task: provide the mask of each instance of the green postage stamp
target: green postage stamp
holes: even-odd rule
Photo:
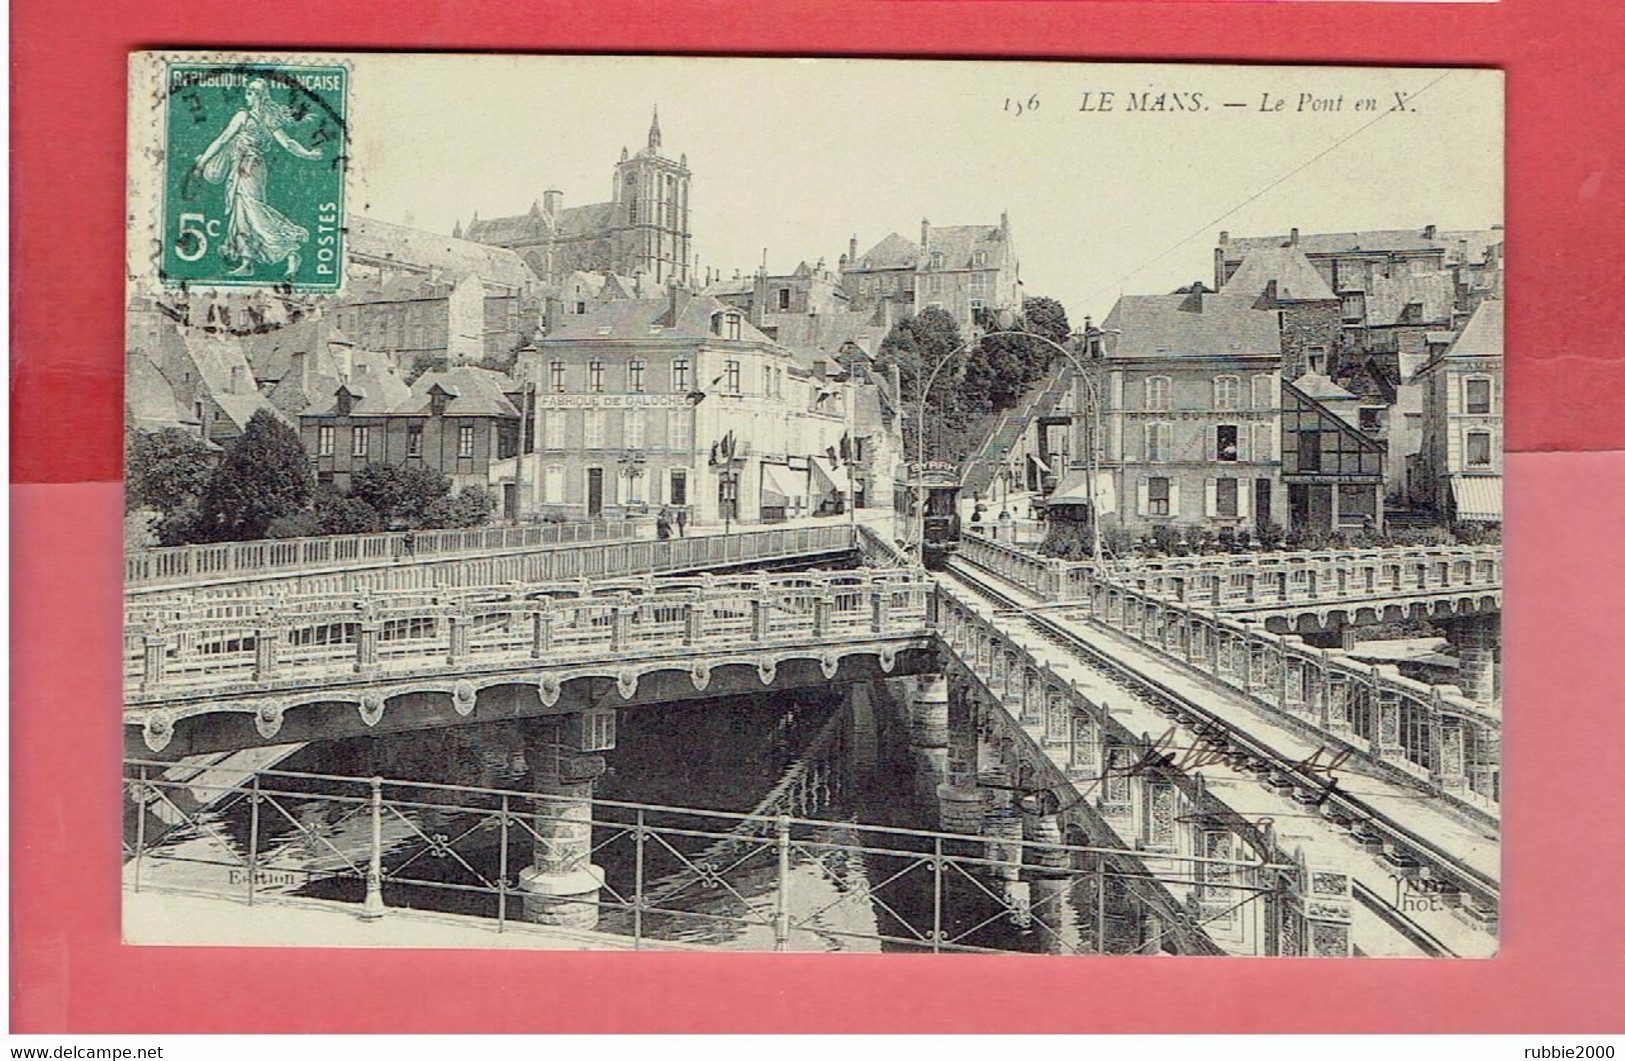
[[[334,292],[341,287],[344,268],[344,204],[349,76],[346,66],[169,60],[165,62],[162,113],[164,137],[160,276],[164,286],[274,287],[293,291]]]

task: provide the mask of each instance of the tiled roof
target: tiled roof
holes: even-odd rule
[[[535,282],[536,276],[520,256],[509,250],[482,242],[418,230],[363,216],[351,217],[346,231],[350,254],[377,260],[396,261],[410,267],[443,270],[455,278],[472,272],[488,284],[518,289]]]
[[[294,354],[306,354],[306,371],[312,371],[329,360],[329,344],[352,345],[331,317],[318,317],[300,321],[288,326],[244,337],[243,345],[255,379],[261,381],[279,381],[288,374]]]
[[[356,398],[350,409],[351,415],[381,415],[393,412],[410,398],[411,390],[400,378],[388,356],[367,352],[356,360],[349,380],[341,384],[334,378],[311,379],[312,403],[303,415],[334,415],[337,407],[337,393],[341,386]]]
[[[1373,326],[1449,321],[1454,306],[1455,288],[1453,277],[1445,271],[1392,278],[1374,277],[1366,295],[1366,324]],[[1401,320],[1407,306],[1414,303],[1421,305],[1420,316],[1413,320]]]
[[[670,297],[619,300],[605,303],[582,315],[569,318],[557,330],[537,345],[570,341],[616,339],[716,339],[711,323],[713,315],[727,310],[741,315],[741,340],[769,342],[768,337],[751,325],[742,312],[711,296],[684,296],[676,322],[669,321]]]
[[[1258,355],[1280,355],[1279,328],[1275,312],[1252,309],[1252,299],[1222,295],[1169,295],[1121,296],[1103,323],[1108,358],[1197,356],[1235,354]]]
[[[1304,254],[1334,254],[1364,251],[1372,252],[1421,251],[1445,248],[1446,244],[1440,238],[1427,238],[1421,229],[1300,234],[1296,247]],[[1232,238],[1219,246],[1227,261],[1240,261],[1254,250],[1284,247],[1290,244],[1290,235]]]
[[[171,385],[155,362],[143,354],[136,354],[128,359],[125,377],[125,404],[128,415],[135,426],[147,430],[190,424],[195,427],[197,422],[191,411],[183,409],[177,400]]]
[[[1446,356],[1503,356],[1503,302],[1497,299],[1486,299],[1471,316]]]
[[[912,268],[918,264],[920,253],[920,246],[893,231],[852,264],[853,269],[876,270],[898,268]]]
[[[254,379],[251,367],[245,355],[243,337],[229,334],[189,329],[182,330],[170,324],[175,329],[186,352],[197,369],[199,377],[214,395],[231,391],[235,376],[240,376],[245,388],[252,388]]]
[[[973,253],[978,250],[987,252],[989,266],[1000,264],[1000,257],[1008,244],[998,225],[938,226],[931,229],[928,250],[931,254],[943,253],[945,268],[960,269],[971,267]]]
[[[239,430],[245,428],[250,418],[257,412],[263,409],[269,411],[280,420],[287,422],[288,418],[259,393],[243,394],[224,392],[213,392],[211,397],[221,410],[235,425]]]
[[[443,413],[452,416],[485,416],[518,417],[522,415],[506,394],[516,386],[510,378],[495,371],[469,366],[459,366],[443,371],[432,371],[424,374],[411,387],[409,396],[396,405],[393,411],[400,414],[431,413],[432,391],[437,385],[451,397]]]
[[[942,253],[944,269],[961,269],[971,267],[973,253],[978,250],[987,251],[990,265],[999,265],[1009,245],[1000,225],[933,226],[929,233],[929,254]],[[848,267],[863,270],[876,270],[914,267],[921,263],[923,251],[920,245],[893,231]]]
[[[1356,395],[1335,382],[1328,376],[1315,372],[1307,372],[1291,382],[1303,394],[1320,402],[1356,400]]]
[[[488,244],[531,243],[545,241],[550,234],[551,226],[548,219],[537,210],[524,214],[471,221],[464,233],[466,239]]]
[[[615,203],[607,202],[568,208],[561,211],[557,226],[558,238],[579,238],[607,232],[613,224]]]
[[[1283,301],[1309,301],[1336,300],[1337,296],[1298,247],[1259,247],[1249,252],[1224,287],[1224,293],[1256,297],[1262,295],[1271,281],[1276,282],[1276,297]]]

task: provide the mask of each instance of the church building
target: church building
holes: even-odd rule
[[[674,160],[663,154],[661,129],[656,109],[645,147],[634,155],[623,148],[613,175],[610,201],[566,208],[562,190],[550,189],[523,215],[483,219],[476,214],[465,230],[459,225],[453,234],[466,239],[511,250],[522,257],[544,284],[555,284],[575,271],[637,276],[656,285],[689,285],[692,256],[689,220],[690,173],[685,153]]]

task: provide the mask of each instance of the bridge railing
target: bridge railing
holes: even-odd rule
[[[620,540],[633,536],[633,525],[625,522],[590,521],[569,523],[438,530],[260,540],[133,550],[125,554],[125,588],[190,584],[195,581],[301,571],[335,566],[443,558],[505,550]]]
[[[388,594],[282,595],[137,606],[127,610],[124,643],[125,696],[133,704],[178,696],[229,692],[354,674],[392,676],[471,668],[534,665],[672,651],[714,651],[737,645],[903,635],[926,630],[926,610],[934,584],[913,570],[865,569],[855,571],[651,581],[530,583],[467,591],[406,591]]]
[[[906,950],[925,953],[1028,949],[1051,953],[1216,953],[1199,924],[1151,930],[1127,908],[1150,881],[1231,909],[1257,901],[1273,912],[1280,900],[1279,876],[1294,870],[1250,858],[1189,856],[1165,859],[1153,877],[1133,854],[1122,849],[1026,839],[1017,834],[976,836],[817,819],[845,787],[839,762],[821,764],[822,777],[790,805],[796,816],[733,813],[499,788],[268,770],[228,780],[166,778],[163,762],[134,760],[125,763],[124,885],[136,893],[182,892],[245,904],[320,894],[315,904],[390,920],[410,908],[462,913],[496,933],[524,930],[532,902],[545,901],[550,922],[593,926],[600,945],[718,947],[758,950]],[[560,895],[526,889],[528,879],[599,874],[601,889]],[[1041,868],[1030,898],[1015,889],[1022,864]],[[1279,953],[1259,937],[1246,954]]]
[[[1501,548],[1494,546],[1412,546],[1361,550],[1324,550],[1284,553],[1119,560],[1111,566],[1108,578],[1113,582],[1201,607],[1247,610],[1277,606],[1416,595],[1498,593],[1501,588]],[[1001,573],[1018,573],[1035,581],[1065,579],[1071,596],[1096,579],[1092,561],[1057,561],[1007,543],[974,536],[978,564]]]
[[[1076,604],[1084,615],[1188,665],[1271,708],[1413,776],[1443,796],[1498,817],[1500,786],[1500,715],[1449,685],[1430,685],[1404,677],[1393,666],[1360,664],[1339,650],[1314,648],[1293,635],[1277,635],[1209,608],[1196,606],[1080,569],[978,539],[966,539],[958,555],[1049,599]]]
[[[852,547],[852,529],[844,525],[789,527],[652,540],[630,539],[617,533],[608,539],[584,537],[578,541],[526,541],[522,535],[505,538],[492,527],[490,541],[482,546],[476,536],[461,540],[466,547],[391,552],[372,546],[355,560],[328,560],[295,563],[288,551],[277,551],[272,558],[280,563],[256,566],[246,560],[233,568],[225,558],[156,564],[162,575],[126,585],[127,596],[158,597],[206,589],[213,596],[257,596],[266,584],[292,586],[301,592],[354,593],[500,585],[512,582],[626,576],[701,569],[840,551]],[[133,560],[151,559],[152,551],[127,557],[127,572]],[[282,543],[236,543],[243,546],[268,547]]]

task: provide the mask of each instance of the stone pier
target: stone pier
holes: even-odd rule
[[[975,693],[959,682],[949,689],[946,780],[937,788],[942,831],[975,834],[983,830],[983,794],[978,782],[978,738],[980,706]]]
[[[1448,640],[1456,647],[1459,663],[1458,684],[1465,694],[1484,704],[1493,704],[1498,698],[1498,662],[1500,631],[1498,616],[1485,615],[1463,617],[1450,620],[1446,625]]]
[[[929,673],[912,678],[908,691],[910,746],[916,780],[922,797],[934,801],[939,785],[946,781],[949,733],[948,681],[941,673]]]
[[[532,864],[520,870],[518,887],[522,895],[524,919],[535,923],[583,928],[595,927],[599,919],[598,898],[604,883],[604,870],[591,863],[592,835],[592,799],[595,782],[607,767],[602,756],[590,752],[601,749],[602,739],[594,739],[588,713],[532,720],[525,733],[525,754],[536,799],[530,827],[534,831]]]

